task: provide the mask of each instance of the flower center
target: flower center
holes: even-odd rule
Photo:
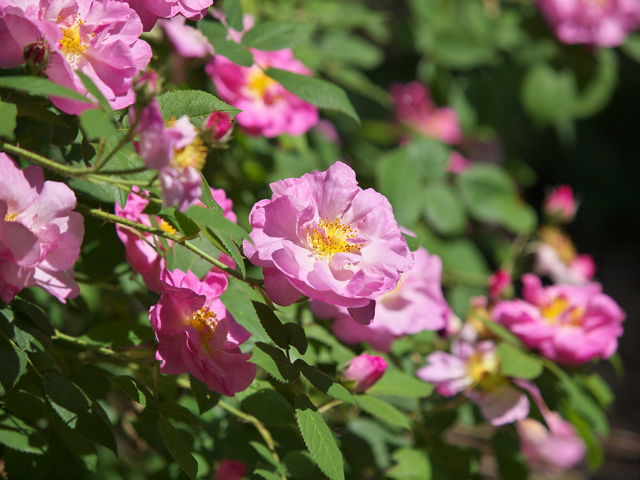
[[[544,319],[550,324],[555,325],[560,319],[563,324],[576,326],[581,324],[584,314],[584,310],[579,307],[572,307],[567,299],[563,297],[559,297],[541,308],[541,313]]]
[[[87,48],[87,45],[83,45],[80,36],[80,27],[86,23],[78,17],[76,17],[73,24],[70,28],[61,28],[63,35],[60,45],[61,52],[65,57],[72,68],[76,69],[79,61],[83,53]],[[61,16],[57,18],[61,21]],[[91,36],[96,36],[93,32]]]
[[[17,214],[15,213],[6,213],[4,217],[4,221],[10,222],[14,222],[16,220],[17,216]]]
[[[539,236],[541,241],[551,246],[555,250],[562,262],[568,265],[577,257],[577,252],[571,240],[558,229],[551,227],[542,227],[539,231]]]
[[[309,233],[310,227],[307,227],[308,242],[318,256],[324,258],[330,259],[336,253],[354,252],[361,250],[361,245],[351,243],[350,240],[356,237],[356,232],[352,227],[343,225],[341,221],[337,218],[330,222],[328,217],[324,220],[320,219],[318,222],[318,227],[314,229],[312,233]]]
[[[160,220],[158,223],[159,228],[163,231],[167,233],[175,235],[176,231],[168,222],[164,220]]]
[[[199,137],[196,137],[193,142],[182,149],[174,151],[174,156],[171,162],[171,166],[177,169],[183,169],[187,167],[195,167],[198,171],[202,169],[205,163],[207,152],[207,148],[204,144],[203,140]]]
[[[266,75],[263,70],[256,66],[255,70],[251,71],[248,78],[247,87],[258,97],[264,97],[268,89],[277,84],[277,82],[271,78]]]
[[[198,332],[201,338],[206,342],[208,342],[219,322],[215,313],[211,312],[206,306],[193,313],[191,324]]]
[[[481,390],[488,391],[493,389],[500,384],[502,377],[499,372],[500,370],[500,363],[497,355],[493,352],[484,352],[486,353],[475,352],[467,359],[467,373],[473,382],[472,386],[480,388]]]

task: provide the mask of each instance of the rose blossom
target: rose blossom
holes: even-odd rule
[[[366,354],[362,354],[352,359],[348,364],[348,368],[342,377],[346,381],[355,381],[354,391],[359,392],[364,392],[370,388],[382,377],[388,366],[386,362],[382,357]]]
[[[428,364],[417,371],[416,375],[423,380],[433,383],[436,387],[436,391],[442,395],[448,397],[463,392],[468,398],[479,406],[484,417],[493,425],[501,425],[525,418],[529,413],[530,405],[526,395],[513,387],[501,373],[500,361],[495,344],[490,340],[478,342],[475,346],[465,342],[453,342],[451,354],[441,351],[436,351],[427,357]]]
[[[133,78],[146,67],[151,57],[151,49],[147,43],[139,39],[143,27],[136,12],[123,2],[103,0],[56,2],[51,0],[35,1],[1,0],[0,5],[0,43],[4,47],[0,51],[0,68],[13,68],[24,63],[23,51],[28,44],[45,38],[51,53],[51,62],[44,71],[50,80],[83,94],[88,93],[75,71],[83,72],[92,80],[115,111],[132,104],[136,98],[132,89]],[[79,114],[93,105],[61,97],[51,97],[52,103],[66,113]]]
[[[186,18],[180,14],[168,20],[161,20],[160,24],[176,52],[183,58],[202,58],[213,55],[213,48],[208,39],[197,29],[185,24]]]
[[[390,93],[395,105],[395,115],[399,121],[423,135],[434,138],[449,144],[457,144],[463,139],[457,114],[452,108],[446,107],[438,108],[431,98],[428,90],[420,82],[414,81],[406,85],[396,84],[391,87]]]
[[[586,0],[538,0],[537,4],[543,15],[555,32],[560,41],[567,44],[586,44],[605,47],[614,47],[623,44],[628,33],[632,32],[640,26],[640,3],[636,0],[604,0],[600,1]]]
[[[265,288],[270,298],[277,304],[290,305],[303,295],[334,305],[345,307],[358,323],[367,324],[374,318],[375,299],[395,288],[401,273],[409,271],[413,264],[413,256],[394,218],[391,206],[386,198],[372,189],[363,190],[358,186],[353,169],[340,162],[336,162],[324,172],[312,172],[301,177],[283,180],[271,184],[272,198],[259,201],[252,209],[249,219],[253,229],[250,235],[253,243],[245,240],[244,251],[251,262],[264,268]]]
[[[548,275],[555,283],[585,284],[595,275],[596,267],[592,257],[587,254],[578,255],[574,246],[570,239],[556,227],[548,227],[544,226],[539,229],[538,234],[540,241],[535,244],[535,255],[534,272],[540,275]]]
[[[66,298],[75,298],[79,293],[79,287],[73,279],[72,267],[78,258],[84,233],[83,216],[72,210],[77,206],[74,192],[62,182],[44,181],[43,170],[37,166],[30,166],[21,171],[12,159],[4,153],[0,153],[0,298],[8,304],[20,290],[26,287],[39,286],[64,303]]]
[[[576,213],[578,206],[573,194],[572,186],[568,185],[560,185],[548,194],[543,203],[543,209],[546,216],[560,223],[567,223],[572,221]]]
[[[600,292],[602,288],[599,283],[589,283],[581,286],[562,284],[543,287],[539,278],[532,274],[527,274],[522,277],[523,286],[523,299],[499,302],[492,312],[494,320],[505,326],[521,339],[530,348],[538,350],[544,356],[560,364],[572,366],[582,365],[595,357],[608,358],[617,350],[617,337],[621,336],[623,330],[621,325],[625,318],[625,314],[612,298]]]
[[[148,289],[158,294],[162,293],[160,281],[160,273],[165,267],[164,258],[158,253],[157,248],[161,248],[160,243],[151,233],[135,232],[116,224],[117,235],[125,246],[126,259],[134,271],[142,276]],[[117,216],[151,227],[152,225],[148,215],[142,213],[149,202],[145,195],[140,195],[138,187],[134,187],[134,193],[129,194],[124,210],[116,202],[115,211]],[[232,210],[233,204],[231,200],[227,198],[224,190],[211,188],[212,195],[218,204],[223,208],[225,217],[236,224],[237,218]],[[169,233],[176,233],[175,229],[168,223],[158,217],[153,217],[160,228]],[[220,260],[229,265],[230,260],[225,254],[221,254]],[[172,246],[172,240],[167,240],[168,245]],[[195,204],[203,205],[199,201]],[[231,268],[235,265],[231,263]]]
[[[238,346],[249,338],[250,334],[231,317],[220,299],[227,286],[227,278],[223,273],[209,272],[201,282],[192,272],[185,273],[177,269],[172,272],[163,269],[160,281],[162,289],[162,294],[158,303],[150,308],[149,319],[158,341],[156,359],[161,361],[160,372],[168,374],[182,374],[188,372],[206,384],[210,390],[229,396],[246,389],[255,378],[256,366],[249,362],[250,354],[241,353]]]
[[[367,326],[356,323],[349,315],[346,308],[332,306],[315,301],[311,302],[312,311],[322,318],[336,317],[332,327],[337,337],[348,344],[356,344],[366,340],[378,351],[389,351],[392,340],[398,336],[415,334],[425,330],[440,330],[446,328],[450,310],[444,298],[441,285],[442,263],[438,256],[429,254],[422,246],[414,254],[415,264],[413,268],[403,275],[395,289],[380,296],[376,302],[375,316],[371,324]]]
[[[302,135],[318,122],[318,113],[317,108],[284,89],[279,83],[267,76],[264,72],[268,67],[272,67],[304,75],[312,76],[312,72],[293,56],[293,51],[289,49],[268,52],[249,48],[254,57],[254,65],[250,67],[240,66],[217,54],[206,67],[206,71],[210,75],[220,98],[231,105],[242,110],[236,117],[238,123],[250,135],[260,135],[271,138],[281,134]]]
[[[144,31],[150,31],[153,27],[159,18],[171,18],[177,15],[181,15],[191,20],[199,20],[205,16],[208,8],[213,4],[213,0],[126,0],[127,3],[136,11],[140,18],[144,27]]]

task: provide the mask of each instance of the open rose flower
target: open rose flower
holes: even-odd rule
[[[560,41],[567,44],[585,44],[606,47],[614,47],[623,44],[628,33],[635,31],[640,25],[640,3],[636,0],[604,0],[600,1],[584,0],[537,0],[538,7]]]
[[[293,57],[293,51],[289,49],[268,52],[250,49],[253,54],[255,64],[250,67],[239,66],[219,54],[205,67],[212,80],[221,99],[243,111],[236,116],[237,123],[250,135],[262,135],[266,137],[274,137],[281,134],[302,135],[318,122],[318,113],[317,108],[284,89],[279,83],[267,76],[264,72],[268,67],[272,67],[304,75],[312,75],[311,71],[298,60]]]
[[[50,80],[83,94],[88,93],[75,71],[83,72],[92,80],[115,111],[131,105],[136,99],[132,88],[133,79],[140,71],[145,69],[151,57],[150,45],[138,38],[142,32],[142,25],[136,12],[123,2],[104,0],[81,1],[71,0],[64,2],[27,0],[23,2],[5,0],[0,3],[0,43],[3,47],[0,51],[0,68],[12,68],[24,64],[23,49],[33,42],[46,41],[51,55],[51,63],[43,70]],[[59,97],[51,97],[52,103],[66,113],[79,114],[86,109],[92,108],[92,104]]]
[[[446,107],[438,108],[431,98],[429,91],[421,83],[414,81],[406,85],[396,84],[391,87],[390,93],[395,105],[395,114],[398,121],[425,136],[437,139],[447,144],[458,144],[462,139],[462,132],[457,114],[452,108]]]
[[[159,18],[170,18],[181,15],[191,20],[198,20],[202,18],[206,15],[208,8],[213,4],[213,0],[126,0],[127,3],[136,11],[140,18],[144,27],[144,31],[150,31],[154,26]]]
[[[478,342],[476,345],[457,341],[452,343],[452,353],[437,351],[427,357],[427,365],[416,372],[418,377],[435,385],[437,392],[444,396],[452,396],[462,391],[470,400],[478,405],[485,419],[494,425],[502,425],[526,418],[530,409],[529,401],[526,395],[514,387],[502,374],[496,347],[492,340]]]
[[[333,330],[337,337],[346,343],[353,345],[367,340],[375,350],[389,351],[392,340],[403,335],[415,334],[425,330],[437,331],[446,328],[450,310],[444,298],[441,285],[442,263],[438,256],[429,254],[423,247],[414,252],[415,264],[413,268],[402,275],[397,287],[393,290],[380,296],[376,302],[375,316],[371,324],[366,326],[356,323],[350,316],[345,307],[336,307],[316,301],[311,302],[312,311],[322,318],[334,317]]]
[[[72,211],[76,206],[76,198],[74,192],[62,182],[45,181],[42,169],[37,166],[30,166],[21,171],[12,159],[4,153],[0,153],[0,298],[8,304],[20,290],[26,287],[39,286],[64,303],[66,298],[75,298],[79,293],[79,287],[73,279],[72,267],[78,258],[84,233],[83,215]]]
[[[348,308],[349,313],[360,323],[368,325],[374,317],[375,299],[395,288],[401,273],[409,271],[413,264],[413,256],[395,220],[391,206],[385,197],[371,189],[364,190],[358,187],[354,171],[343,163],[337,162],[324,172],[313,172],[296,179],[286,179],[271,184],[272,198],[262,200],[253,206],[249,219],[253,229],[250,235],[253,242],[244,241],[244,251],[253,264],[264,267],[265,287],[271,299],[279,305],[289,305],[304,295],[329,304]]]
[[[543,287],[539,278],[532,274],[527,274],[522,277],[523,286],[523,299],[499,302],[492,311],[494,320],[506,327],[521,339],[530,348],[537,350],[544,356],[560,364],[574,366],[583,364],[596,357],[609,358],[616,352],[618,344],[617,338],[623,334],[622,323],[625,318],[625,314],[613,299],[601,292],[602,286],[595,282],[580,286],[575,285],[559,284]]]
[[[172,272],[164,270],[161,276],[162,295],[157,305],[152,306],[149,312],[149,319],[158,341],[157,360],[161,361],[160,372],[168,374],[182,374],[187,372],[207,384],[209,389],[227,396],[231,396],[246,389],[254,379],[256,371],[255,365],[249,362],[250,354],[241,353],[238,346],[249,338],[250,334],[231,317],[220,299],[227,286],[227,280],[225,274],[209,272],[201,282],[192,272],[185,273],[177,269]]]

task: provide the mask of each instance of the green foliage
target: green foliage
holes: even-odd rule
[[[500,356],[502,369],[502,373],[506,376],[531,380],[537,378],[542,372],[544,367],[541,361],[517,348],[507,343],[503,343],[498,348],[498,352]]]
[[[391,478],[399,480],[431,480],[431,465],[427,456],[422,452],[418,450],[407,448],[403,448],[395,451],[392,457],[397,464],[385,473],[385,476]]]
[[[416,377],[398,370],[388,370],[378,382],[374,384],[370,391],[372,393],[376,393],[384,395],[390,395],[402,397],[419,398],[429,396],[433,391],[433,385],[418,379]]]
[[[0,137],[6,137],[11,140],[14,139],[13,132],[17,125],[16,119],[17,115],[17,108],[15,104],[0,101]]]
[[[267,305],[254,301],[252,303],[260,322],[271,339],[277,346],[284,349],[288,349],[291,337],[288,331],[272,310]]]
[[[344,402],[356,405],[356,403],[352,395],[341,385],[320,370],[307,364],[303,359],[297,359],[294,364],[306,378],[310,381],[313,386],[324,393]]]
[[[168,420],[162,416],[158,416],[158,422],[157,427],[160,433],[165,446],[173,458],[190,479],[195,480],[198,469],[198,465],[196,460],[191,453],[189,447]]]
[[[392,425],[398,426],[406,429],[410,429],[410,425],[405,415],[389,403],[382,399],[372,395],[363,394],[355,396],[355,402],[358,407],[370,414]]]
[[[193,90],[188,90],[184,91],[176,91],[164,93],[157,97],[164,121],[175,120],[187,114],[193,124],[197,125],[204,121],[211,113],[216,111],[227,112],[232,119],[240,110],[226,104],[213,95],[205,92]]]
[[[197,27],[207,38],[214,48],[216,55],[221,55],[235,63],[244,66],[251,66],[253,63],[253,54],[243,47],[235,42],[226,39],[228,33],[226,28],[220,23],[205,19],[197,21]]]
[[[92,103],[89,99],[83,95],[75,91],[62,86],[43,78],[35,77],[26,77],[20,76],[4,77],[0,77],[0,87],[21,91],[34,95],[47,97],[52,96],[67,98],[86,103]]]
[[[246,47],[250,47],[265,51],[271,51],[294,47],[308,40],[314,25],[309,24],[285,20],[283,21],[271,21],[259,23],[245,34],[242,38],[241,44]]]
[[[299,375],[298,371],[282,351],[270,345],[260,342],[256,342],[250,361],[259,366],[276,379],[281,382],[291,382],[296,380]]]

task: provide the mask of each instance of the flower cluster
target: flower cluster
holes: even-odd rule
[[[64,303],[66,298],[75,298],[79,293],[79,287],[73,279],[72,267],[78,258],[84,233],[84,222],[81,214],[71,211],[77,206],[74,192],[63,183],[45,180],[41,167],[31,166],[21,171],[12,159],[0,152],[0,298],[8,304],[20,290],[26,287],[39,286],[53,295]]]

